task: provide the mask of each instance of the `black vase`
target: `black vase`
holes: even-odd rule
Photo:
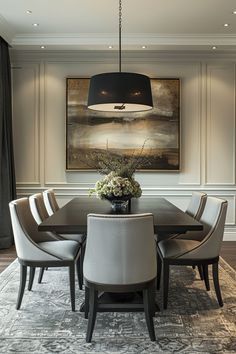
[[[109,201],[110,201],[112,210],[116,212],[120,212],[125,211],[129,209],[129,204],[132,197],[132,195],[119,196],[119,197],[112,195],[109,196],[105,196],[103,197]]]

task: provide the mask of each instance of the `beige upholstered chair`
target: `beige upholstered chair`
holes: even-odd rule
[[[48,232],[38,232],[37,225],[31,213],[29,202],[28,198],[22,198],[9,203],[12,224],[17,255],[20,265],[20,284],[16,308],[19,309],[21,305],[25,287],[27,274],[27,267],[34,269],[37,267],[69,267],[70,289],[71,303],[72,311],[75,311],[75,279],[74,268],[80,256],[80,247],[77,241],[69,240],[65,240],[55,241]]]
[[[86,341],[90,342],[92,337],[97,311],[102,310],[98,300],[98,291],[111,292],[126,292],[143,291],[144,310],[149,334],[151,340],[155,340],[155,333],[153,323],[153,317],[155,312],[153,309],[154,303],[149,299],[154,299],[154,290],[156,274],[156,255],[153,226],[153,218],[152,214],[121,215],[103,215],[89,214],[88,220],[87,242],[84,260],[84,277],[86,293],[85,308],[85,317],[87,317],[89,310],[89,316]]]
[[[180,237],[160,241],[157,245],[158,256],[157,277],[157,289],[160,285],[161,271],[162,268],[163,296],[163,307],[167,309],[169,276],[169,265],[195,265],[202,266],[204,271],[204,278],[205,282],[209,282],[207,268],[209,264],[212,264],[213,276],[213,280],[219,305],[223,306],[218,277],[218,268],[219,254],[223,237],[227,206],[227,202],[221,199],[212,197],[208,197],[204,211],[200,219],[200,221],[204,226],[202,233],[201,241],[190,239],[183,239]]]
[[[38,193],[29,197],[29,201],[32,214],[34,218],[38,225],[48,218],[49,216],[46,209],[42,193]],[[58,240],[73,240],[78,242],[81,248],[81,250],[80,265],[78,270],[79,278],[79,285],[80,289],[82,289],[83,279],[83,269],[82,271],[83,255],[84,253],[82,249],[83,249],[83,241],[85,240],[85,236],[80,234],[62,234],[64,235],[53,233],[49,233],[51,234]],[[43,276],[44,269],[41,269],[39,277],[39,284],[42,280],[42,276]]]

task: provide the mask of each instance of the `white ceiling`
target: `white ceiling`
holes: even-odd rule
[[[118,43],[118,0],[0,0],[0,34],[14,49],[39,49],[42,44],[47,50],[55,49],[70,49],[107,50],[110,44],[116,50]],[[236,50],[236,17],[233,13],[236,9],[236,0],[122,0],[122,48],[130,50],[140,50],[143,45],[147,46],[146,50],[165,49],[198,49],[210,50],[213,45],[217,45],[217,50]],[[39,23],[38,27],[31,26],[34,23]],[[27,14],[26,10],[31,10],[32,14]],[[228,23],[229,27],[224,27],[224,23]]]

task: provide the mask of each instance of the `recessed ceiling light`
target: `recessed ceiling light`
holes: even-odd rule
[[[43,49],[45,49],[45,46],[42,45],[40,48]]]
[[[27,10],[26,13],[28,14],[32,14],[32,11],[31,10]]]
[[[146,49],[147,48],[144,44],[142,47],[142,49]]]
[[[232,14],[236,14],[236,10],[232,12],[234,13]]]
[[[32,23],[32,26],[37,27],[40,25],[38,23],[34,23],[33,25]]]
[[[213,46],[212,49],[215,50],[218,48],[215,46]]]
[[[112,46],[110,44],[108,48],[111,49],[114,47]]]
[[[224,27],[228,27],[229,25],[230,24],[226,23],[225,22]]]

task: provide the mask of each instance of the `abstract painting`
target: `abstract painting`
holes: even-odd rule
[[[148,111],[131,113],[119,112],[104,112],[89,110],[87,107],[87,101],[89,85],[89,79],[83,78],[66,78],[67,91],[66,114],[66,170],[91,170],[93,169],[87,156],[92,153],[101,155],[109,151],[109,154],[121,155],[130,158],[140,158],[140,153],[146,162],[140,166],[140,170],[153,171],[180,171],[180,79],[163,78],[151,79],[151,84],[153,99],[153,109]]]

